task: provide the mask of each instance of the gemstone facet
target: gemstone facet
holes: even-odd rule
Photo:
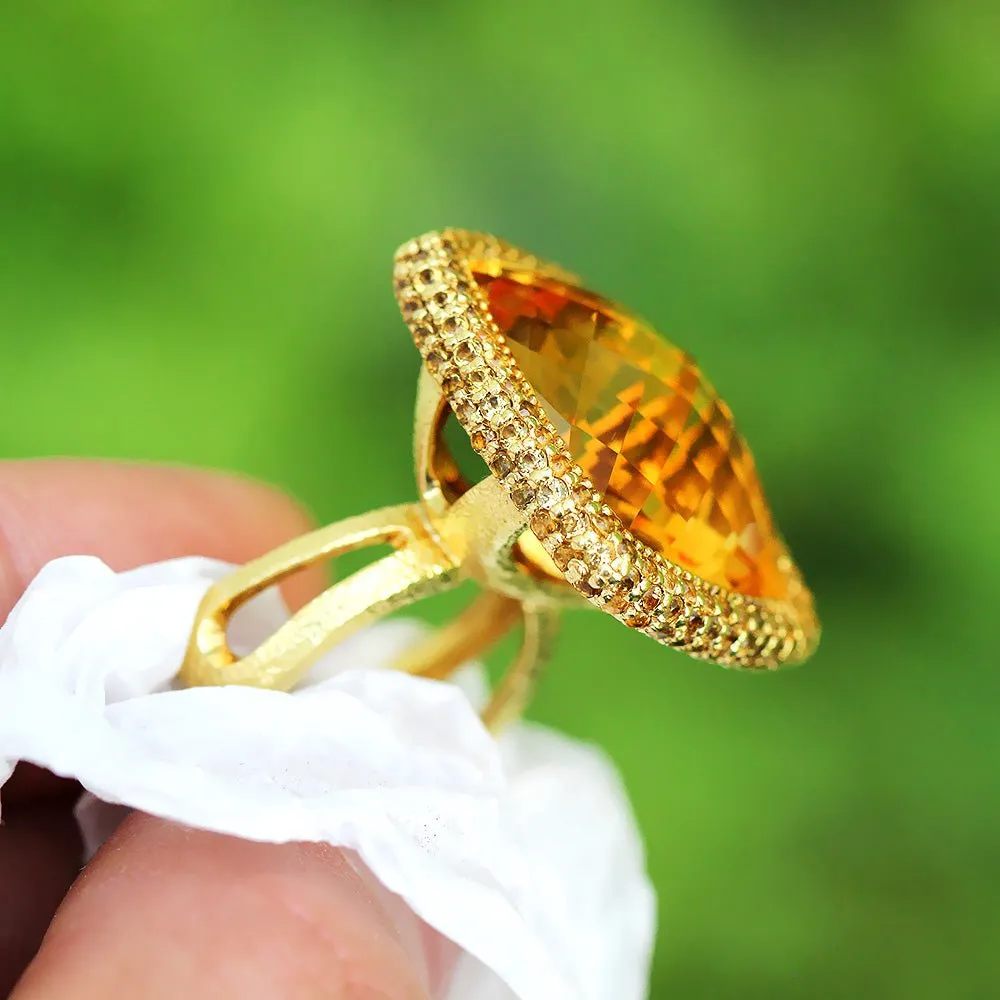
[[[572,454],[625,526],[668,559],[709,581],[753,597],[783,598],[787,593],[786,575],[778,564],[784,549],[776,533],[749,450],[735,428],[731,412],[699,370],[693,359],[654,332],[647,324],[589,292],[523,270],[496,274],[474,273],[487,295],[491,313],[519,365]]]

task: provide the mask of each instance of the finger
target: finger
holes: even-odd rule
[[[399,900],[356,871],[343,852],[322,844],[264,845],[191,829],[147,816],[134,815],[101,851],[60,908],[41,949],[13,996],[14,1000],[87,1000],[234,997],[249,1000],[280,997],[349,1000],[415,1000],[431,996],[420,922]]]
[[[169,467],[66,460],[0,462],[0,621],[5,618],[31,579],[51,558],[74,553],[96,554],[117,570],[186,554],[199,554],[242,563],[310,527],[309,517],[292,500],[270,487],[222,474]],[[47,822],[33,823],[26,809],[19,811],[19,829],[32,831],[32,842],[50,870],[63,873],[60,892],[24,892],[14,880],[0,877],[0,912],[17,914],[16,925],[9,927],[0,947],[0,979],[20,973],[24,955],[33,953],[45,925],[79,865],[78,845],[55,833]],[[72,785],[36,768],[21,768],[3,790],[4,818],[9,821],[15,804],[66,793]],[[0,839],[0,870],[16,870],[24,848],[24,837],[10,835]],[[296,600],[317,589],[321,578],[314,574],[297,581]],[[64,799],[64,812],[68,812],[70,799]]]
[[[5,619],[16,600],[45,563],[58,556],[81,553],[98,555],[116,570],[183,555],[200,554],[234,562],[245,561],[312,527],[310,519],[301,507],[282,492],[252,481],[219,473],[175,467],[78,460],[37,460],[0,463],[0,620]],[[298,594],[315,590],[319,577],[315,571],[300,581]]]
[[[75,787],[75,783],[34,765],[26,763],[18,764],[14,772],[2,789],[2,799],[4,807],[4,817],[6,817],[7,807],[11,802],[20,802],[44,799],[50,797],[64,796],[71,788]]]
[[[81,860],[81,839],[70,808],[57,800],[50,800],[40,804],[18,805],[4,810],[4,820],[0,828],[0,883],[3,899],[0,905],[0,996],[7,996],[15,981],[32,957],[44,934],[49,921],[78,872]]]
[[[296,502],[276,489],[250,480],[214,472],[174,467],[78,460],[37,460],[0,463],[0,621],[4,620],[31,580],[48,561],[63,555],[83,553],[97,555],[117,571],[172,557],[199,554],[240,564],[313,527],[310,518]],[[290,579],[286,598],[298,605],[322,587],[323,571],[315,568]],[[16,778],[4,793],[5,801],[38,792],[40,783],[51,785],[51,776],[40,772]]]

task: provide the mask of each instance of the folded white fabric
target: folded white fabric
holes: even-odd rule
[[[412,622],[387,622],[338,646],[292,695],[242,687],[173,689],[196,606],[209,583],[229,567],[199,558],[171,561],[117,574],[96,558],[76,555],[46,565],[0,630],[0,785],[20,759],[78,779],[99,800],[135,808],[199,827],[261,841],[323,841],[354,850],[379,880],[464,951],[448,996],[453,1000],[634,1000],[645,996],[654,923],[654,897],[645,872],[641,841],[617,773],[601,752],[538,726],[518,723],[495,741],[482,726],[474,706],[483,699],[483,671],[470,667],[459,685],[422,680],[383,668],[421,629]],[[233,644],[250,648],[286,617],[279,597],[265,593],[233,622]],[[99,837],[100,809],[79,810],[87,833]]]

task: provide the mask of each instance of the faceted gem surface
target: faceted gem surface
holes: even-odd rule
[[[520,366],[577,461],[625,525],[668,559],[707,580],[751,596],[784,597],[787,583],[776,562],[783,550],[775,531],[750,452],[735,429],[731,412],[700,372],[693,359],[638,320],[590,293],[522,271],[499,275],[475,274],[489,299],[491,312]]]

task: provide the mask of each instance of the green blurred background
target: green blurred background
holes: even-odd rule
[[[1000,539],[997,460],[1000,425],[1000,7],[948,0],[617,0],[617,4],[336,2],[111,1],[5,4],[0,17],[0,285],[4,456],[94,454],[213,464],[281,482],[327,520],[412,496],[409,433],[417,360],[390,295],[391,252],[408,237],[448,224],[489,230],[578,270],[597,288],[632,305],[694,353],[739,415],[782,527],[816,591],[826,630],[822,651],[806,669],[766,678],[729,674],[662,649],[597,614],[572,619],[531,715],[606,746],[624,771],[644,831],[662,910],[652,992],[655,998],[981,998],[1000,995],[1000,801],[996,786],[1000,681],[994,649]]]

